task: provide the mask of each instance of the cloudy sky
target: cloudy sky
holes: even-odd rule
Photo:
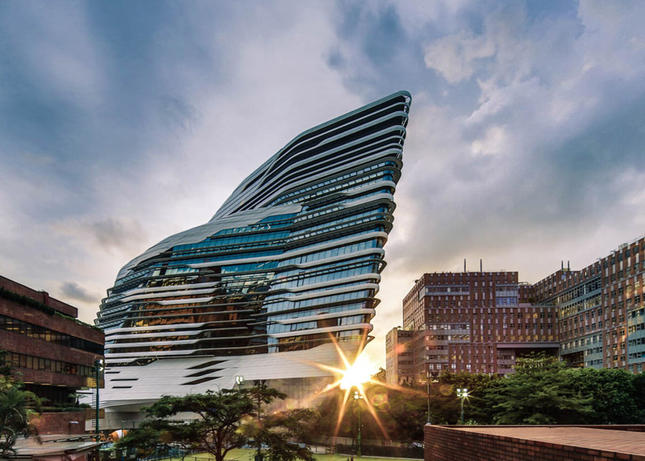
[[[168,235],[206,222],[241,180],[300,131],[397,90],[408,89],[413,98],[395,226],[388,244],[374,340],[367,351],[382,363],[385,333],[401,322],[400,300],[421,272],[461,270],[465,257],[474,269],[481,257],[487,270],[518,270],[522,280],[534,282],[558,268],[563,258],[578,269],[645,231],[645,1],[568,1],[494,2],[477,0],[337,2],[327,1],[254,2],[206,1],[169,2],[155,1],[65,2],[0,2],[0,273],[80,307],[81,319],[92,322],[100,300],[123,264]]]

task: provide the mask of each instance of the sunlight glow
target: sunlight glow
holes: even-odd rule
[[[335,367],[311,361],[304,362],[332,373],[336,377],[335,381],[328,385],[321,391],[309,397],[312,400],[323,394],[338,388],[344,391],[342,397],[339,401],[339,408],[334,437],[336,438],[345,415],[351,405],[359,405],[359,411],[363,404],[378,426],[385,439],[389,439],[386,429],[380,420],[371,399],[366,392],[366,385],[378,386],[398,391],[426,396],[426,394],[413,389],[394,384],[388,384],[372,377],[378,370],[377,366],[368,359],[367,355],[361,353],[365,342],[358,348],[359,352],[352,362],[348,358],[334,336],[330,335],[331,341],[335,347],[342,364],[342,368]],[[350,395],[354,397],[350,406]],[[378,400],[382,403],[382,394]]]
[[[374,364],[370,362],[367,356],[364,354],[358,357],[350,366],[350,367],[343,371],[342,376],[339,383],[339,387],[344,390],[347,390],[358,386],[368,382],[371,380],[371,376],[376,373],[377,368]]]

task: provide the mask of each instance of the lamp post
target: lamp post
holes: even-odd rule
[[[359,400],[363,398],[358,391],[354,391],[353,397],[358,407],[358,420],[357,443],[357,457],[361,456],[361,420],[361,409],[360,405]]]
[[[431,422],[430,397],[430,392],[431,384],[438,383],[438,380],[434,378],[432,374],[428,371],[426,371],[426,384],[427,406],[427,419],[426,424],[432,424]]]
[[[266,380],[258,380],[254,382],[256,387],[257,395],[257,406],[258,428],[258,435],[259,437],[259,431],[261,427],[261,393],[266,386]],[[255,461],[262,461],[263,457],[261,450],[261,440],[257,436],[257,450],[255,458]]]
[[[428,372],[426,375],[426,383],[427,403],[427,424],[431,424],[430,409],[430,375]]]
[[[464,402],[469,396],[468,389],[466,388],[459,388],[456,390],[457,396],[461,401],[461,407],[460,424],[464,425]]]
[[[96,394],[95,411],[95,427],[96,441],[100,441],[100,436],[99,431],[100,427],[99,420],[100,407],[99,398],[100,373],[101,361],[97,359],[94,364],[95,368],[95,374],[96,386],[95,390]]]

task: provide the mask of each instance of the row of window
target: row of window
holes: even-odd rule
[[[289,236],[289,231],[281,231],[279,232],[269,232],[253,234],[241,235],[218,239],[209,239],[196,243],[175,246],[173,249],[173,256],[185,256],[202,252],[222,251],[224,247],[236,247],[240,244],[253,244],[264,243],[265,245],[276,241],[280,241]]]
[[[306,299],[297,301],[290,301],[284,300],[270,304],[265,304],[268,313],[274,313],[294,309],[298,309],[312,306],[316,306],[366,298],[370,295],[368,290],[360,290],[351,292],[341,293],[333,295]]]
[[[94,376],[95,371],[94,367],[38,357],[12,352],[6,352],[5,361],[10,365],[16,368],[21,368],[53,372],[57,373],[87,377]]]
[[[601,305],[601,296],[602,295],[598,294],[582,300],[580,300],[574,303],[560,308],[560,317],[568,317],[589,309],[593,309]]]
[[[496,299],[496,307],[512,306],[516,306],[518,303],[518,297],[516,296],[507,296],[501,297],[497,296]]]
[[[292,238],[318,230],[333,230],[329,227],[361,220],[363,218],[381,214],[387,211],[384,207],[379,207],[379,208],[356,214],[351,215],[336,219],[330,222],[329,221],[294,232],[291,235]]]
[[[376,238],[364,241],[327,249],[302,255],[281,261],[278,267],[290,266],[288,265],[307,263],[342,255],[348,254],[371,248],[377,248],[380,246]]]
[[[272,290],[301,287],[308,285],[337,280],[344,279],[354,276],[376,273],[372,263],[362,266],[316,275],[312,274],[310,275],[306,273],[299,278],[292,279],[284,282],[275,283],[271,285]]]
[[[289,214],[285,215],[279,215],[266,218],[255,224],[242,227],[224,229],[216,233],[215,236],[234,234],[239,233],[254,232],[279,228],[290,226],[292,222],[291,218],[296,214]],[[274,220],[271,218],[277,218]]]
[[[324,319],[288,324],[273,324],[268,326],[267,332],[270,334],[298,331],[310,329],[323,328],[348,325],[352,325],[366,322],[365,315],[355,315],[357,316],[340,317],[336,318]]]
[[[103,345],[88,341],[87,340],[72,336],[43,327],[6,316],[0,314],[0,330],[10,331],[19,334],[64,346],[91,352],[99,355],[103,353]]]
[[[306,273],[304,268],[296,268],[279,273],[279,276],[275,278],[278,280],[297,278],[306,274],[321,274],[338,270],[370,264],[374,266],[375,270],[377,269],[376,264],[380,263],[381,261],[377,254],[372,253],[345,260],[336,261],[318,265],[313,268],[308,268]]]
[[[313,231],[307,230],[302,234],[293,237],[288,240],[290,244],[302,239],[306,239],[320,235],[330,234],[341,230],[353,228],[357,226],[384,220],[386,219],[385,214],[375,215],[365,217],[358,219],[354,219],[340,223],[336,221],[327,222],[323,228]],[[373,231],[383,231],[383,226],[374,226],[369,228]],[[346,230],[343,234],[347,234]]]
[[[272,203],[272,205],[283,203],[292,203],[295,201],[300,202],[333,190],[333,188],[325,187],[331,184],[342,182],[343,184],[349,184],[343,182],[346,179],[353,177],[363,178],[367,177],[370,181],[381,175],[378,173],[373,173],[368,176],[364,176],[366,172],[378,169],[388,165],[394,166],[394,162],[387,161],[365,167],[365,168],[347,173],[322,182],[318,182],[313,185],[298,189],[281,196]],[[311,190],[316,190],[316,193],[299,197],[295,200],[284,202],[287,199]],[[355,180],[359,181],[360,179]]]
[[[354,310],[366,308],[366,302],[362,302],[360,303],[345,304],[341,305],[328,307],[329,306],[310,310],[306,310],[269,316],[268,321],[276,320],[283,320],[316,315],[321,315],[331,313],[337,313]]]

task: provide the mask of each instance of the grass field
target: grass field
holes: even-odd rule
[[[235,449],[228,453],[225,459],[231,461],[253,461],[255,451],[251,449]],[[334,454],[316,454],[315,457],[317,461],[346,461],[349,457],[346,455]],[[214,458],[206,453],[203,454],[189,455],[184,458],[184,461],[214,461]],[[390,458],[368,457],[354,457],[354,461],[373,461],[381,459],[381,460],[394,461],[409,461],[409,459]],[[168,459],[165,461],[181,461],[180,457],[179,458]]]

